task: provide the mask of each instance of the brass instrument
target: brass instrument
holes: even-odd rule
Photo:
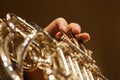
[[[7,14],[5,19],[1,19],[0,22],[0,79],[3,80],[24,80],[23,73],[25,71],[32,71],[37,68],[42,69],[44,73],[44,76],[46,80],[109,80],[104,76],[103,76],[99,68],[95,63],[95,61],[92,57],[91,55],[92,51],[86,49],[84,45],[83,46],[82,41],[78,41],[71,32],[70,32],[72,39],[72,40],[69,39],[67,35],[63,32],[61,31],[63,34],[60,41],[59,41],[52,37],[45,31],[36,25],[27,23],[26,21],[19,17],[14,14],[10,13],[11,14]]]

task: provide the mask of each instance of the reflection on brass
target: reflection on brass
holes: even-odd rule
[[[47,32],[40,28],[36,25],[32,25],[28,23],[24,20],[14,14],[7,14],[5,19],[0,19],[0,79],[3,80],[24,80],[23,75],[24,73],[22,72],[27,71],[32,71],[38,68],[42,70],[43,70],[44,74],[46,80],[109,80],[104,76],[103,76],[99,68],[95,63],[95,59],[94,61],[92,57],[91,51],[86,49],[84,45],[76,39],[75,38],[73,34],[71,34],[72,40],[69,39],[65,33],[61,31],[63,34],[63,35],[60,40],[61,41],[58,41],[54,38],[50,36]]]

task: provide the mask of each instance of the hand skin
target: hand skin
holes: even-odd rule
[[[77,39],[80,39],[84,42],[86,42],[90,40],[90,37],[88,33],[81,33],[81,29],[80,25],[76,23],[72,23],[68,24],[66,20],[63,18],[58,18],[56,19],[52,22],[46,27],[45,27],[44,31],[45,30],[51,35],[56,38],[60,38],[62,35],[63,34],[59,31],[63,31],[66,35],[67,33],[67,37],[68,35],[70,39],[69,31],[70,32],[71,31],[75,36]],[[25,80],[45,80],[43,76],[43,74],[42,70],[37,69],[31,72],[25,72],[24,74]]]
[[[87,33],[81,33],[81,29],[80,25],[76,23],[72,23],[68,24],[66,20],[63,18],[57,18],[57,19],[50,23],[45,29],[47,31],[53,36],[57,38],[61,37],[62,34],[59,32],[61,31],[65,32],[69,37],[69,33],[70,31],[77,37],[75,38],[80,39],[84,42],[86,42],[90,40],[90,35]]]

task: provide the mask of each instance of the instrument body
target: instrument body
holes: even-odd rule
[[[1,18],[0,27],[0,72],[0,76],[1,80],[24,80],[23,73],[24,75],[24,71],[32,71],[38,68],[42,70],[43,70],[45,79],[48,80],[109,80],[104,76],[103,76],[99,68],[95,63],[95,60],[93,60],[91,54],[92,53],[91,51],[86,49],[82,42],[77,40],[73,35],[74,34],[70,33],[72,38],[72,40],[70,40],[65,33],[61,31],[63,34],[60,41],[58,41],[54,38],[49,35],[49,33],[48,33],[36,25],[30,24],[21,18],[13,14],[7,14],[5,20],[2,20]]]

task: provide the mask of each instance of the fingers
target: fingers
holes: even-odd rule
[[[81,39],[84,43],[89,41],[90,39],[90,35],[87,33],[83,33],[75,35],[77,39]]]
[[[81,32],[81,28],[79,24],[75,23],[71,23],[68,25],[70,32],[71,30],[74,35],[82,33]]]
[[[81,28],[79,24],[75,23],[72,23],[68,24],[67,28],[69,29],[65,32],[70,39],[71,37],[70,31],[71,32],[75,35],[82,33],[81,32]]]
[[[76,23],[72,23],[68,24],[66,20],[63,18],[58,18],[55,20],[46,27],[45,30],[49,32],[50,34],[51,35],[57,38],[59,38],[63,35],[62,34],[60,31],[66,32],[64,33],[67,34],[68,37],[70,37],[70,31],[75,35],[77,39],[80,39],[84,41],[82,42],[86,42],[90,39],[90,35],[87,33],[81,33],[81,29],[80,25]]]
[[[86,42],[90,40],[90,35],[87,33],[81,33],[81,28],[79,24],[75,23],[70,23],[68,26],[70,31],[72,31],[72,32],[78,40],[79,39],[80,39],[84,42]],[[68,35],[69,35],[69,34],[68,33]]]
[[[57,35],[55,34],[61,30],[65,32],[69,31],[68,30],[68,25],[67,21],[63,18],[58,18],[55,20],[46,27],[45,30],[47,31],[52,35]]]

